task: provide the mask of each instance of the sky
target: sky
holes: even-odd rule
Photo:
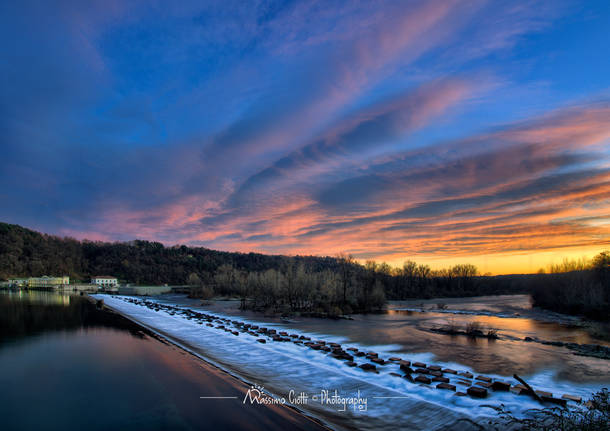
[[[102,241],[152,240],[232,251],[311,255],[350,253],[360,261],[372,259],[398,265],[409,259],[436,268],[471,262],[483,273],[533,272],[566,258],[590,257],[610,246],[610,4],[606,1],[308,1],[36,1],[0,2],[0,220],[56,235]]]

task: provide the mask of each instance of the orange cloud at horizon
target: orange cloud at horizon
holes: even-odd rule
[[[610,105],[600,103],[552,112],[536,120],[506,126],[492,133],[476,135],[464,140],[383,155],[361,161],[362,148],[342,146],[337,154],[330,150],[324,159],[310,157],[308,151],[293,154],[289,169],[266,170],[245,180],[247,187],[231,186],[219,200],[193,193],[159,207],[156,211],[108,207],[99,219],[99,231],[137,232],[145,237],[169,244],[182,243],[229,251],[328,256],[346,252],[361,261],[372,259],[400,267],[406,259],[427,264],[434,269],[472,262],[483,274],[531,273],[567,258],[590,258],[610,246],[610,168],[607,164],[610,133]],[[343,134],[347,137],[367,123],[354,122],[350,119]],[[383,115],[373,122],[375,127],[394,127],[382,108]]]

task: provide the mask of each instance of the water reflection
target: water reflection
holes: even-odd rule
[[[50,305],[58,305],[69,306],[72,295],[62,292],[44,291],[24,289],[17,290],[8,290],[2,293],[10,300],[24,301],[30,303],[36,303]]]
[[[152,334],[119,315],[98,309],[84,297],[45,292],[0,292],[0,414],[3,430],[72,430],[91,429],[96,430],[119,429],[151,430],[172,429],[272,429],[321,429],[317,424],[284,408],[273,406],[246,406],[239,401],[247,389],[246,385],[220,372],[174,346],[161,342]],[[200,400],[202,395],[239,397],[231,400]]]
[[[572,342],[583,344],[595,344],[610,345],[606,340],[595,338],[585,329],[580,327],[556,322],[539,320],[529,317],[503,317],[483,315],[453,314],[430,311],[422,312],[410,310],[396,310],[390,309],[387,313],[388,319],[397,320],[418,321],[421,329],[452,326],[464,331],[468,324],[475,322],[481,325],[483,330],[494,329],[504,337],[512,337],[522,339],[526,337],[537,337],[543,339],[550,339],[555,341]]]
[[[22,340],[34,335],[40,335],[48,332],[67,331],[75,331],[95,327],[114,328],[120,330],[125,330],[137,336],[142,336],[141,328],[124,319],[120,319],[116,316],[96,309],[85,297],[45,291],[36,291],[23,290],[15,292],[6,292],[0,293],[0,345],[10,341],[14,342]]]

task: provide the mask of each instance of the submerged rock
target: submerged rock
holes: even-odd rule
[[[401,365],[400,368],[403,372],[410,374],[414,373],[415,371],[411,368],[409,366]]]
[[[456,386],[445,382],[441,383],[440,383],[435,387],[438,389],[444,389],[454,391],[456,391]]]
[[[359,366],[359,367],[364,370],[367,371],[374,371],[376,370],[376,366],[368,363],[364,363]]]
[[[425,376],[420,374],[413,380],[416,382],[420,383],[429,384],[431,383],[431,379]]]
[[[516,384],[518,385],[515,385],[510,388],[510,392],[514,393],[517,395],[534,395],[532,394],[534,393],[524,386],[520,384]]]
[[[511,386],[511,384],[507,382],[499,381],[494,381],[491,386],[491,388],[495,391],[509,391]]]
[[[486,389],[479,386],[472,386],[467,389],[467,394],[473,397],[478,398],[486,398],[487,396],[487,391]]]
[[[437,376],[432,379],[432,381],[436,382],[449,383],[450,380],[449,379],[445,377],[441,377]]]

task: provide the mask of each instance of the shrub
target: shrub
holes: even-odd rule
[[[495,328],[489,328],[487,331],[486,337],[490,339],[497,339],[498,337],[498,330]]]
[[[451,334],[455,334],[459,333],[459,328],[458,326],[453,319],[451,319],[441,328],[443,332]]]
[[[503,429],[537,431],[608,431],[610,421],[610,398],[608,389],[604,388],[593,395],[591,399],[582,405],[571,405],[565,408],[556,407],[540,409],[533,409],[528,411],[531,417],[527,418],[516,418],[503,404],[499,407],[490,407],[498,412],[501,420],[495,421],[496,429]]]
[[[474,322],[469,322],[466,326],[465,331],[467,335],[472,336],[477,336],[482,335],[482,327],[481,323],[477,321],[472,321]]]

